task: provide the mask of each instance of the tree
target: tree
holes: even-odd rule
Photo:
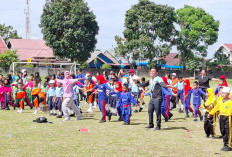
[[[132,6],[132,8],[126,12],[125,26],[125,30],[123,32],[124,37],[116,36],[115,37],[117,44],[115,51],[118,55],[122,56],[128,60],[131,59],[135,60],[142,59],[148,59],[151,61],[156,57],[163,56],[163,54],[168,52],[164,52],[163,45],[168,45],[171,39],[175,32],[174,22],[175,20],[175,13],[174,8],[170,7],[166,5],[158,5],[148,0],[139,0],[138,4]]]
[[[101,69],[105,69],[110,70],[111,69],[111,65],[107,64],[103,64],[101,68]]]
[[[10,65],[14,62],[20,61],[18,59],[18,54],[17,56],[16,51],[12,51],[8,49],[7,51],[1,54],[0,55],[0,67],[10,67]]]
[[[83,63],[91,56],[91,52],[93,52],[95,48],[95,44],[97,43],[96,36],[98,34],[99,28],[97,23],[96,18],[92,11],[90,11],[86,3],[82,0],[53,0],[51,1],[46,1],[41,17],[41,21],[40,26],[42,28],[42,32],[47,45],[53,49],[56,56],[63,58],[68,58],[74,61],[78,61],[79,63]]]
[[[17,31],[15,30],[14,29],[11,25],[7,26],[4,24],[0,24],[0,35],[3,39],[5,42],[6,44],[10,38],[17,39],[21,39],[21,37],[19,37]]]
[[[208,46],[213,44],[217,41],[218,37],[219,25],[219,21],[214,20],[213,16],[207,13],[201,8],[196,8],[186,5],[185,4],[184,8],[179,9],[176,11],[177,19],[177,23],[179,26],[179,30],[177,29],[176,33],[176,37],[173,41],[177,47],[178,51],[180,51],[181,57],[181,62],[185,69],[187,63],[189,59],[193,54],[197,55],[201,57],[206,57],[207,55],[207,50]]]

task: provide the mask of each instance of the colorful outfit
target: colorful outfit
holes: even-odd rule
[[[59,112],[62,112],[62,102],[63,96],[64,90],[63,92],[63,87],[56,87],[55,94],[56,98],[54,104],[55,108],[59,110]]]
[[[11,101],[11,99],[12,89],[10,85],[5,85],[4,88],[4,99],[5,109],[8,110],[9,110],[9,105],[13,106],[11,107],[15,107],[15,106]]]
[[[208,98],[206,102],[202,105],[201,104],[201,108],[204,108],[206,110],[205,114],[204,129],[207,136],[208,138],[210,134],[213,137],[215,137],[216,133],[215,135],[215,128],[216,122],[215,124],[216,119],[216,115],[215,113],[212,117],[208,118],[208,115],[212,110],[215,106],[216,104],[216,98],[214,92],[212,88],[209,88],[207,89],[208,93]]]
[[[190,85],[190,81],[187,79],[183,82],[187,84],[185,85],[184,86],[184,90],[183,88],[184,92],[184,100],[185,112],[188,117],[189,115],[189,111],[192,112],[193,112],[192,108],[190,107],[190,103],[191,95],[189,93],[190,90],[192,89]]]
[[[190,98],[192,93],[193,95],[193,99],[194,113],[194,117],[197,118],[197,113],[201,118],[201,113],[199,109],[199,108],[201,104],[201,95],[202,95],[206,96],[205,92],[204,92],[199,88],[195,89],[193,89],[189,90],[188,95],[190,95]]]
[[[134,103],[132,104],[137,105],[137,103],[132,96],[130,92],[122,92],[118,103],[118,106],[123,106],[122,114],[124,121],[126,124],[130,124],[131,110],[131,103]]]
[[[55,96],[55,92],[56,88],[55,87],[51,88],[53,87],[50,87],[47,92],[48,96],[48,101],[49,109],[50,111],[56,108],[53,102],[53,97]]]
[[[0,99],[1,105],[1,109],[5,109],[5,101],[4,94],[5,96],[4,91],[4,86],[3,84],[0,88]]]
[[[106,89],[110,90],[110,91],[114,90],[108,86],[105,79],[102,75],[98,75],[97,78],[97,80],[101,81],[99,82],[101,83],[97,85],[92,89],[97,89],[98,87],[98,99],[99,109],[100,109],[102,113],[102,117],[101,120],[104,121],[106,120],[106,116],[109,116],[110,118],[111,114],[109,111],[106,111],[106,102],[107,98],[106,93]]]
[[[21,89],[17,89],[16,91],[15,89],[15,106],[21,108],[19,109],[24,109],[24,105],[25,93],[23,89],[19,90]]]
[[[74,94],[74,99],[73,97],[74,104],[78,107],[76,108],[80,108],[79,105],[79,99],[78,95],[79,93],[79,89],[77,85],[76,84],[73,88]]]
[[[33,107],[34,105],[37,109],[39,106],[39,96],[38,95],[40,91],[40,88],[38,87],[33,87],[31,92]]]

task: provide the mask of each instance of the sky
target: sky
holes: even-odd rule
[[[113,49],[116,45],[114,38],[117,35],[121,36],[124,29],[124,25],[125,15],[126,11],[130,9],[132,5],[136,4],[139,0],[86,0],[90,8],[94,13],[96,15],[96,19],[99,25],[100,29],[99,33],[97,37],[98,42],[96,46],[97,49],[106,50]],[[219,34],[218,41],[213,45],[209,46],[208,50],[208,54],[207,58],[211,58],[213,55],[216,49],[220,47],[220,45],[227,43],[232,43],[232,9],[231,0],[171,0],[152,0],[158,4],[166,4],[173,7],[177,9],[184,7],[185,4],[197,7],[201,7],[213,16],[215,20],[219,20],[220,22]],[[25,17],[24,12],[25,4],[26,0],[0,0],[0,24],[12,25],[18,32],[18,34],[24,38],[25,36]],[[31,39],[42,39],[43,36],[39,27],[40,19],[45,1],[46,0],[30,0],[31,16]],[[176,52],[175,48],[171,51]]]

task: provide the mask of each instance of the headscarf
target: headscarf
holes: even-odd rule
[[[226,82],[226,77],[223,75],[221,75],[220,78],[221,79],[225,80],[222,82],[225,82],[221,85],[220,83],[219,86],[224,86],[228,87],[227,80]]]
[[[114,89],[118,90],[117,91],[121,92],[122,90],[122,86],[121,82],[117,81],[116,84],[118,84],[119,87]]]
[[[190,87],[190,83],[189,79],[185,79],[187,80],[184,80],[184,96],[187,96],[188,95],[188,91],[192,89],[191,85]],[[186,97],[185,100],[187,99]],[[185,84],[186,84],[186,85],[185,86]]]
[[[104,77],[105,76],[99,75],[98,75],[96,79],[101,82],[99,83],[102,84],[106,83],[106,81]]]
[[[69,78],[66,78],[66,74],[70,74],[70,72],[69,71],[65,71],[64,76],[64,86],[63,87],[65,92],[67,88],[71,82],[70,79],[70,75]]]
[[[166,85],[169,85],[168,81],[166,77],[162,77],[163,81]]]
[[[205,103],[206,107],[207,106],[213,103],[214,105],[216,101],[215,93],[214,95],[214,90],[212,88],[208,88],[207,90],[208,94],[208,97],[206,102]]]

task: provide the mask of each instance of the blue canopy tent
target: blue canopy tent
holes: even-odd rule
[[[173,69],[183,69],[183,66],[173,65],[168,65],[162,64],[161,66],[162,68]]]

